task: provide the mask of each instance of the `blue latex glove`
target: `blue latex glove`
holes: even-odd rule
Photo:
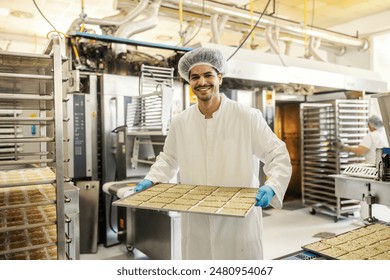
[[[142,181],[137,184],[134,190],[136,192],[138,192],[146,189],[152,186],[153,186],[153,182],[149,180],[145,179],[142,180]]]
[[[267,207],[270,203],[275,194],[275,193],[271,187],[267,185],[264,185],[258,189],[258,192],[256,196],[256,202],[255,206],[259,206],[263,208]]]

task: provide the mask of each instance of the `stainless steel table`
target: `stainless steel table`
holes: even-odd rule
[[[365,201],[369,206],[372,204],[380,204],[390,206],[390,182],[378,181],[376,180],[363,178],[344,175],[331,175],[331,177],[335,178],[335,194],[337,201],[338,206],[336,214],[339,218],[341,215],[339,206],[341,198],[355,199]],[[370,212],[371,215],[371,209]]]

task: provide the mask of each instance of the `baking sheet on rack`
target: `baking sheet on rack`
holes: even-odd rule
[[[0,210],[15,208],[28,207],[42,205],[51,204],[55,203],[56,197],[55,187],[50,184],[44,184],[42,185],[36,185],[16,187],[0,188]]]
[[[55,173],[48,167],[42,167],[38,168],[30,168],[11,170],[0,171],[0,187],[5,187],[17,184],[22,184],[24,183],[29,185],[36,182],[41,183],[53,183],[55,180]]]
[[[56,204],[50,204],[48,205],[44,205],[23,207],[13,208],[0,211],[0,233],[9,231],[20,230],[42,226],[46,226],[55,224],[56,220]]]
[[[258,190],[257,188],[237,187],[229,187],[207,186],[195,185],[173,184],[158,184],[150,188],[113,202],[113,205],[134,208],[168,211],[172,211],[192,213],[198,213],[237,217],[245,217],[253,207],[256,201],[255,197]]]
[[[348,260],[390,260],[390,227],[382,224],[374,224],[363,227],[326,239],[302,246],[303,249],[313,252],[317,254],[331,259]]]
[[[48,225],[50,226],[45,226],[5,232],[0,233],[0,260],[5,259],[48,259],[49,257],[46,252],[43,252],[45,247],[56,247],[57,237],[57,229],[56,225]]]

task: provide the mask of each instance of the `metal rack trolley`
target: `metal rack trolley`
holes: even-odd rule
[[[66,104],[65,77],[65,59],[62,53],[62,39],[56,35],[51,37],[44,53],[40,55],[20,53],[0,52],[0,111],[8,115],[0,115],[0,130],[12,131],[7,134],[2,134],[1,145],[7,145],[11,148],[2,153],[0,160],[0,169],[5,175],[7,171],[24,172],[35,172],[40,169],[49,168],[52,175],[50,180],[41,179],[30,181],[11,183],[4,181],[0,182],[0,189],[5,197],[18,188],[26,189],[24,204],[10,205],[4,199],[0,212],[0,233],[5,242],[3,248],[0,252],[0,258],[6,259],[13,254],[19,254],[18,258],[32,258],[29,252],[55,247],[52,257],[46,251],[46,257],[63,260],[77,257],[77,236],[72,236],[77,229],[77,213],[78,209],[77,190],[70,184],[65,182],[64,165],[64,146],[66,142],[63,132],[66,121],[63,117],[63,109]],[[8,224],[7,219],[10,209],[26,209],[30,210],[43,205],[54,205],[55,211],[55,221],[39,221],[32,222],[23,217],[24,223],[14,226]],[[32,229],[38,231],[49,225],[55,228],[55,236],[39,243],[34,243],[30,240],[28,244],[15,249],[5,244],[19,233],[25,232],[27,238],[32,238],[29,234]],[[49,184],[54,188],[55,198],[32,203],[27,193],[43,184]],[[66,207],[70,212],[65,212]],[[67,203],[73,199],[73,203]],[[71,243],[76,246],[70,247]],[[40,259],[38,255],[34,257]],[[44,255],[40,256],[45,259]]]
[[[173,94],[173,68],[166,68],[141,65],[140,92],[139,96],[134,96],[132,102],[128,104],[126,121],[127,127],[127,135],[135,137],[134,138],[131,160],[131,168],[137,168],[138,163],[154,164],[154,160],[144,160],[139,158],[139,153],[140,145],[148,145],[157,146],[161,149],[168,131],[171,117]]]
[[[332,102],[316,103],[303,103],[300,108],[301,120],[301,150],[302,166],[301,170],[302,174],[302,200],[304,205],[311,208],[311,213],[315,214],[317,210],[335,217],[336,222],[341,214],[347,216],[360,208],[359,201],[348,199],[342,199],[338,202],[335,195],[335,184],[334,179],[329,175],[340,174],[348,165],[363,162],[364,158],[355,155],[351,153],[340,152],[334,148],[335,141],[339,139],[344,143],[356,147],[367,132],[368,104],[367,100],[336,100]]]

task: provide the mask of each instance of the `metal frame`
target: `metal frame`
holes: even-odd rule
[[[334,148],[334,142],[339,139],[352,146],[357,145],[367,132],[367,128],[366,121],[368,117],[368,101],[364,100],[336,100],[332,102],[316,103],[302,103],[300,109],[301,128],[302,188],[302,200],[304,205],[312,208],[311,213],[315,213],[318,210],[324,213],[335,217],[336,222],[341,214],[350,214],[359,209],[359,201],[346,199],[337,200],[335,196],[335,184],[334,179],[330,175],[338,174],[344,170],[348,165],[365,161],[363,157],[359,157],[351,153],[340,152]]]
[[[58,35],[53,35],[44,54],[40,55],[19,53],[0,52],[0,107],[15,107],[19,110],[31,110],[38,111],[38,117],[15,117],[0,118],[0,124],[9,124],[26,128],[30,125],[37,126],[37,136],[10,136],[2,139],[2,143],[11,143],[24,145],[33,144],[32,151],[26,152],[15,150],[13,159],[0,161],[0,169],[7,170],[12,170],[24,168],[33,169],[39,167],[50,167],[55,173],[55,181],[51,182],[55,186],[56,198],[54,202],[56,206],[57,250],[57,259],[63,260],[68,258],[67,253],[67,246],[71,241],[66,236],[65,223],[70,221],[65,217],[64,174],[64,158],[63,111],[65,95],[64,74],[64,65],[65,59],[62,53],[61,40]],[[23,186],[27,183],[19,183],[12,185],[0,185],[0,188]],[[47,183],[45,180],[32,183],[36,185]],[[25,251],[34,248],[19,248]],[[41,202],[45,205],[49,202]]]
[[[167,68],[142,65],[140,81],[139,96],[134,96],[132,102],[127,107],[127,118],[126,122],[129,135],[165,135],[167,134],[172,113],[173,87],[173,68]]]

